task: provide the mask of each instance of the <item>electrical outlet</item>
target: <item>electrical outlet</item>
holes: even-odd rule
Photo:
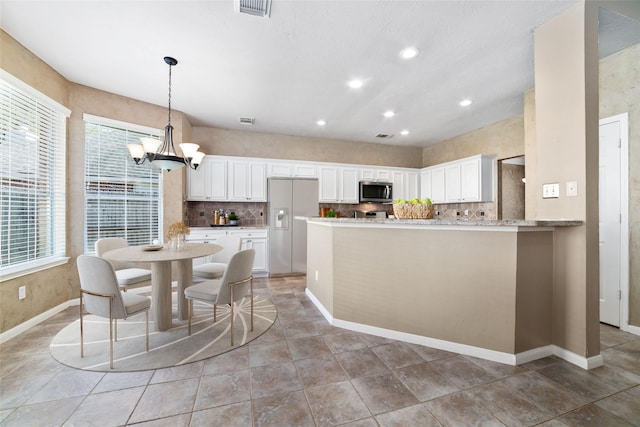
[[[543,184],[543,199],[552,198],[559,198],[560,194],[559,191],[559,183],[551,183],[547,184]]]
[[[578,186],[576,181],[571,181],[573,182],[567,182],[566,185],[566,196],[569,197],[574,197],[578,196]]]
[[[23,285],[18,288],[18,296],[19,300],[25,299],[26,297],[26,286]]]

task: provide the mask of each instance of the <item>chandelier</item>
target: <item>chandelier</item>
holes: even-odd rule
[[[198,150],[200,145],[191,143],[182,143],[178,145],[182,151],[183,156],[177,156],[173,141],[173,127],[171,124],[171,67],[177,65],[177,60],[171,57],[164,57],[164,60],[169,66],[168,117],[168,123],[165,128],[164,141],[152,138],[140,138],[142,144],[134,143],[128,144],[128,148],[131,155],[137,165],[143,164],[147,159],[154,165],[161,169],[169,171],[188,165],[195,170],[201,162],[205,154]]]

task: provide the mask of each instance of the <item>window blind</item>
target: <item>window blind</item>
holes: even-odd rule
[[[50,263],[65,256],[66,246],[65,220],[66,216],[65,168],[66,122],[69,113],[67,109],[3,71],[0,75],[0,274],[4,277]]]
[[[85,253],[93,253],[96,240],[107,237],[121,237],[126,239],[130,245],[150,244],[156,239],[160,240],[161,232],[161,171],[147,162],[137,166],[130,155],[127,147],[127,143],[139,143],[139,137],[152,137],[159,138],[159,132],[155,134],[148,131],[141,131],[139,126],[91,116],[85,119]]]

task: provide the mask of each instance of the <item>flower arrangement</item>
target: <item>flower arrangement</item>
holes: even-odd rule
[[[189,234],[190,234],[190,229],[184,223],[180,221],[181,222],[176,222],[170,225],[168,231],[168,238],[171,239],[175,237],[182,236]]]

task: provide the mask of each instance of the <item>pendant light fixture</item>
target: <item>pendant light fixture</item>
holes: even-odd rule
[[[168,123],[166,127],[163,141],[151,138],[140,138],[141,144],[134,143],[128,144],[128,148],[132,157],[137,165],[143,164],[147,159],[154,165],[164,170],[170,171],[187,165],[196,170],[205,154],[198,150],[200,145],[191,143],[181,143],[179,146],[183,153],[182,157],[177,155],[175,149],[173,141],[173,127],[171,124],[171,67],[177,65],[178,61],[171,57],[164,57],[164,61],[169,65],[168,118]]]

